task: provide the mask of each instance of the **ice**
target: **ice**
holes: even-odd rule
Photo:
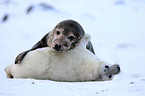
[[[0,0],[0,57],[0,96],[59,96],[122,96],[144,96],[145,92],[145,17],[145,0],[67,0],[22,0]],[[72,19],[77,21],[81,24],[85,31],[87,33],[91,34],[91,40],[94,46],[95,51],[97,56],[103,60],[110,63],[118,63],[121,67],[122,71],[119,76],[116,76],[113,81],[97,82],[99,81],[91,82],[59,82],[47,80],[21,79],[7,79],[4,70],[7,65],[13,64],[16,56],[21,52],[30,48],[48,32],[52,30],[55,25],[59,22],[67,19]],[[54,7],[48,10],[39,5],[42,3]],[[30,6],[33,6],[33,9],[27,15],[27,11]],[[7,14],[8,16],[5,21],[2,21]]]

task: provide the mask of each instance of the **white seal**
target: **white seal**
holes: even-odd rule
[[[116,64],[112,65],[105,62],[96,57],[93,53],[86,49],[86,46],[90,39],[90,35],[86,33],[79,45],[75,48],[69,51],[60,53],[60,52],[55,51],[51,48],[47,47],[35,50],[28,53],[20,64],[13,64],[8,66],[5,70],[7,74],[7,77],[21,78],[25,78],[44,79],[48,80],[65,81],[92,81],[103,80],[101,81],[108,80],[112,80],[113,76],[119,73],[120,72],[120,68],[119,65]]]

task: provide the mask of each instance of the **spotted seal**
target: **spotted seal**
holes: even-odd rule
[[[17,64],[21,63],[21,62],[28,52],[33,51],[39,48],[49,47],[59,52],[65,52],[75,48],[78,45],[85,33],[81,25],[77,22],[73,20],[65,20],[57,24],[53,30],[49,32],[39,41],[30,49],[21,53],[17,56],[15,60],[15,64]],[[92,43],[91,42],[90,40],[86,46],[86,49],[90,50],[93,54],[95,54]]]

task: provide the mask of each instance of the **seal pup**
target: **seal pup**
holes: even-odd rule
[[[83,36],[81,41],[80,44],[71,50],[64,52],[61,53],[49,47],[42,48],[31,51],[28,53],[20,64],[14,64],[7,66],[5,70],[8,78],[31,78],[45,80],[65,81],[71,81],[75,82],[82,81],[101,81],[112,80],[114,76],[120,73],[120,66],[117,64],[110,64],[105,62],[101,60],[93,54],[93,53],[86,49],[86,46],[90,40],[90,35],[86,33],[85,36]]]
[[[57,24],[53,30],[49,32],[39,41],[30,49],[21,53],[17,56],[15,60],[15,64],[20,64],[21,62],[28,52],[35,50],[39,48],[49,47],[55,50],[56,51],[57,51],[62,53],[70,50],[76,47],[77,46],[84,35],[85,33],[81,25],[77,22],[73,20],[65,20]],[[86,46],[86,49],[90,50],[93,54],[95,54],[92,43],[91,42],[90,40]]]

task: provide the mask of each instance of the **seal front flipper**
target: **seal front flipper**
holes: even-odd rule
[[[63,21],[56,25],[56,27],[51,31],[44,36],[39,42],[34,45],[31,49],[21,53],[21,54],[18,55],[15,61],[15,64],[19,64],[27,54],[28,52],[38,49],[38,48],[49,47],[59,52],[65,52],[75,48],[75,47],[79,45],[79,42],[84,35],[85,32],[84,31],[80,24],[75,21],[71,20],[67,20]],[[95,54],[93,47],[90,41],[89,41],[86,47],[86,49],[88,49],[90,51],[94,54]]]
[[[25,56],[30,50],[26,50],[28,51],[25,51],[21,53],[17,56],[15,60],[15,64],[19,64],[23,59]]]
[[[51,32],[48,33],[39,41],[30,49],[32,51],[39,48],[48,47],[47,42],[47,41],[49,38],[49,33]]]
[[[49,37],[49,33],[48,33],[39,41],[30,49],[21,53],[17,56],[15,60],[15,64],[17,64],[21,63],[21,62],[28,52],[35,50],[39,48],[48,47],[47,42],[48,37],[49,39],[48,35]]]

